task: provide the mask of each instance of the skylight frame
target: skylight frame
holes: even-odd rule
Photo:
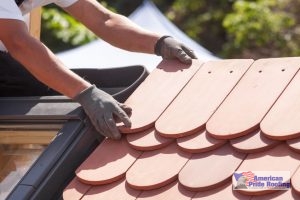
[[[93,150],[101,141],[104,138],[98,135],[85,115],[79,104],[73,102],[68,98],[61,96],[52,96],[50,97],[6,97],[0,99],[0,124],[9,124],[10,127],[20,128],[20,124],[25,124],[29,127],[42,126],[48,124],[63,123],[62,127],[57,133],[54,139],[42,153],[11,192],[6,200],[11,200],[20,199],[24,200],[31,199],[59,199],[60,195],[67,184],[74,176],[74,171],[78,166]]]

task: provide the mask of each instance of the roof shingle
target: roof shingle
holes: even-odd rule
[[[105,139],[76,171],[76,176],[65,190],[63,195],[64,199],[115,199],[139,199],[143,200],[160,199],[166,200],[170,199],[246,199],[300,199],[300,142],[299,133],[300,115],[299,118],[300,75],[296,75],[300,67],[300,57],[280,58],[262,59],[255,61],[247,59],[239,59],[212,61],[204,63],[194,60],[192,66],[187,66],[175,61],[164,61],[154,70],[125,103],[133,108],[133,113],[131,117],[133,124],[132,128],[119,127],[124,134],[122,139],[117,141]],[[289,171],[291,175],[292,188],[285,191],[281,191],[269,189],[253,190],[232,190],[232,176],[235,171]]]

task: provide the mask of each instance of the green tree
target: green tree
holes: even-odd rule
[[[216,54],[222,54],[222,46],[226,40],[226,32],[222,26],[223,20],[228,12],[231,11],[232,2],[227,0],[208,0],[210,1],[202,0],[175,0],[170,6],[166,12],[166,16],[178,26],[182,30],[186,33],[192,38],[208,49]]]
[[[296,24],[295,18],[289,13],[284,10],[287,2],[274,0],[268,0],[248,1],[238,0],[233,5],[233,11],[227,14],[223,21],[223,25],[227,32],[228,36],[228,40],[224,46],[223,52],[224,52],[228,55],[238,54],[240,56],[249,57],[273,57],[293,55],[299,53],[293,46],[291,39],[291,35]]]

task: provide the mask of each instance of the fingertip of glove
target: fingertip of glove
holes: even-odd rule
[[[124,120],[123,121],[123,122],[125,126],[130,128],[132,125],[132,123],[130,119],[128,118]]]
[[[124,110],[127,115],[131,115],[132,111],[132,108],[128,106],[125,104],[120,104],[120,107]]]
[[[187,64],[192,64],[192,59],[188,58],[183,62]]]
[[[183,63],[186,64],[192,64],[192,58],[191,58],[187,55],[186,55],[182,57],[177,58]]]

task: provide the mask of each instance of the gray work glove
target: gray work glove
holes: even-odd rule
[[[123,122],[125,126],[129,127],[131,126],[131,122],[127,114],[131,114],[131,108],[124,105],[115,100],[112,96],[103,91],[99,89],[94,85],[93,85],[79,94],[73,99],[78,102],[79,102],[90,119],[96,130],[101,134],[109,138],[116,139],[120,139],[121,135],[116,125],[117,121]]]
[[[161,56],[165,59],[172,59],[176,58],[180,60],[182,62],[186,64],[191,64],[192,60],[193,59],[197,59],[197,58],[193,51],[184,45],[185,44],[180,43],[174,39],[170,36],[163,36],[156,42],[154,50],[156,55]]]

